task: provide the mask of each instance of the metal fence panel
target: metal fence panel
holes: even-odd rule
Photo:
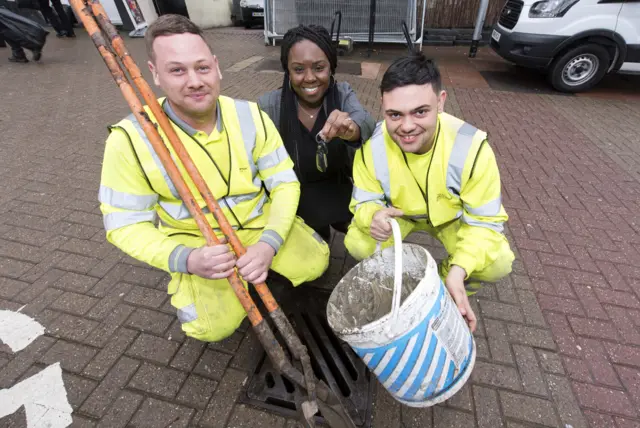
[[[350,37],[357,42],[367,41],[369,33],[370,11],[370,0],[266,0],[265,27],[265,39],[283,37],[287,30],[300,24],[315,24],[330,28],[336,12],[340,11],[342,15],[341,35]],[[418,10],[417,0],[377,0],[376,5],[375,41],[404,43],[405,39],[402,30],[402,21],[406,22],[410,35],[415,42],[419,42],[422,37],[424,15],[422,10]]]

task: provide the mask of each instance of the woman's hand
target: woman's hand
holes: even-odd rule
[[[357,141],[360,137],[360,128],[350,117],[348,113],[337,110],[334,110],[327,119],[323,128],[320,132],[320,136],[326,141],[330,141],[335,138],[339,138],[348,141]]]

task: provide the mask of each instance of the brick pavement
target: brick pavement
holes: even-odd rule
[[[447,110],[488,131],[499,162],[504,186],[504,202],[511,218],[507,231],[517,253],[513,276],[485,289],[472,301],[481,321],[476,336],[479,357],[469,385],[445,404],[424,411],[402,407],[379,387],[374,399],[373,424],[377,427],[605,427],[624,428],[640,426],[640,176],[640,105],[611,97],[543,95],[492,90],[479,71],[509,67],[484,50],[474,62],[467,61],[458,50],[433,49],[441,63],[449,93]],[[296,422],[237,402],[259,347],[246,325],[222,344],[205,344],[183,337],[165,291],[168,275],[142,265],[106,243],[96,197],[106,127],[128,113],[126,105],[86,35],[74,40],[50,40],[42,63],[22,66],[0,62],[6,112],[0,121],[0,309],[19,310],[44,324],[47,333],[15,356],[4,346],[0,347],[0,386],[6,389],[59,360],[76,426],[119,426],[292,427]],[[279,56],[278,50],[263,46],[259,32],[224,29],[207,33],[221,61],[225,94],[254,100],[263,92],[280,86],[281,74],[255,71],[254,57]],[[362,102],[373,112],[379,112],[377,82],[353,76],[340,76],[353,84]],[[332,264],[323,284],[329,287],[353,262],[345,257],[340,235],[332,243]],[[426,245],[436,257],[443,257],[443,249],[426,235],[414,235],[409,240]],[[137,62],[143,66],[144,50],[142,40],[126,40]],[[0,420],[0,426],[25,426],[24,410]],[[366,61],[380,61],[381,54]]]

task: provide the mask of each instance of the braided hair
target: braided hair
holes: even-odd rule
[[[295,44],[303,40],[307,40],[317,45],[324,53],[329,61],[331,74],[333,76],[337,67],[338,56],[336,47],[332,40],[330,35],[325,27],[313,25],[300,25],[287,31],[282,40],[281,55],[281,63],[284,73],[282,88],[282,97],[280,107],[280,121],[279,126],[282,139],[286,148],[290,153],[297,141],[302,141],[301,126],[293,112],[297,112],[296,95],[291,86],[288,64],[290,50]],[[339,94],[334,79],[331,79],[328,90],[325,94],[326,115],[329,116],[333,110],[339,108],[340,104]],[[299,165],[297,170],[301,171]]]

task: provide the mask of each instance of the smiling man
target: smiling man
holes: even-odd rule
[[[469,304],[468,296],[478,291],[481,282],[496,282],[510,273],[514,256],[503,233],[503,224],[509,219],[501,203],[501,182],[495,156],[487,140],[486,133],[463,121],[443,112],[447,93],[442,88],[440,73],[435,64],[420,53],[397,59],[386,71],[381,82],[382,104],[384,117],[371,138],[356,154],[353,175],[355,185],[350,208],[355,215],[344,242],[351,255],[360,260],[373,254],[379,242],[383,249],[393,244],[392,231],[388,218],[396,218],[404,238],[413,231],[425,230],[441,242],[450,256],[439,265],[440,275],[473,332],[477,320]]]
[[[220,95],[221,72],[218,63],[199,28],[187,18],[177,15],[163,15],[147,29],[145,36],[149,58],[149,67],[155,83],[167,95],[159,100],[173,127],[247,250],[237,261],[227,244],[206,247],[203,237],[159,159],[133,115],[127,117],[111,128],[106,144],[99,195],[107,239],[130,256],[171,274],[168,292],[186,335],[205,341],[219,341],[231,335],[246,316],[227,279],[235,268],[246,282],[264,282],[270,268],[287,278],[296,286],[319,277],[329,265],[329,246],[296,216],[301,187],[293,170],[293,164],[272,121],[256,104]],[[210,211],[179,163],[179,168],[219,238],[223,237]],[[148,115],[155,121],[149,109],[145,107]]]

